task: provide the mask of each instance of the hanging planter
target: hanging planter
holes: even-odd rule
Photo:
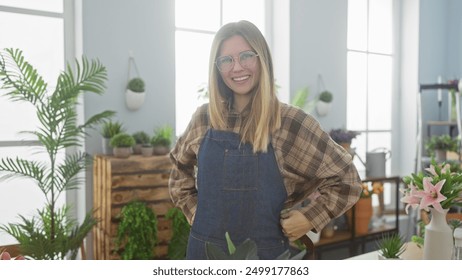
[[[144,104],[145,96],[145,88],[144,81],[140,78],[134,78],[129,81],[128,86],[126,92],[126,101],[127,107],[131,110],[137,110]]]
[[[134,57],[130,55],[129,62],[129,69],[128,74],[129,78],[125,94],[125,98],[128,109],[134,111],[139,109],[144,103],[146,93],[145,92],[145,84],[144,80],[140,77],[139,73]],[[137,77],[130,78],[131,66],[132,62],[134,65]]]
[[[318,101],[316,105],[316,110],[318,115],[321,116],[326,116],[330,111],[331,107],[331,103],[324,102],[322,101]]]
[[[327,115],[330,112],[332,100],[333,100],[333,95],[330,91],[326,90],[322,76],[318,73],[317,88],[319,93],[317,102],[316,103],[316,111],[318,115],[322,117]]]

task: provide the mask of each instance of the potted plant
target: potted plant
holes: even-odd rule
[[[333,96],[331,92],[329,91],[324,91],[319,94],[318,101],[316,105],[316,109],[319,116],[323,116],[327,115],[330,110],[332,99],[333,101]]]
[[[120,158],[127,158],[130,156],[132,148],[135,144],[135,139],[130,135],[126,133],[119,133],[112,137],[110,141],[110,144],[113,148],[113,152],[115,157]]]
[[[156,155],[165,155],[169,152],[171,143],[172,143],[173,130],[171,126],[166,125],[166,126],[159,128],[154,131],[154,135],[151,140],[151,143],[153,147],[153,153]]]
[[[103,154],[107,155],[111,155],[113,154],[113,150],[110,144],[110,141],[113,136],[122,132],[125,132],[125,130],[122,123],[117,121],[108,120],[103,122],[102,127],[102,131],[101,133],[103,138],[102,140],[102,144]]]
[[[429,154],[431,157],[435,157],[437,161],[445,161],[446,159],[446,155],[447,151],[457,152],[458,144],[458,143],[457,139],[453,138],[449,135],[445,134],[441,135],[435,135],[430,138],[426,145],[426,149]]]
[[[154,258],[154,249],[157,243],[157,218],[153,210],[143,202],[137,201],[132,201],[123,206],[119,217],[121,222],[118,225],[117,234],[115,242],[116,247],[116,251],[119,251],[121,246],[124,246],[120,253],[121,258],[125,260],[150,260]]]
[[[208,258],[212,260],[259,260],[258,251],[256,242],[250,239],[244,240],[239,246],[235,246],[230,237],[227,231],[225,234],[226,242],[227,240],[228,253],[226,253],[218,246],[214,244],[207,242],[205,245]],[[284,252],[275,259],[280,260],[300,260],[306,255],[306,250],[303,250],[294,256],[292,258],[289,250],[287,250]]]
[[[19,243],[19,250],[21,255],[35,259],[62,259],[66,258],[75,259],[78,251],[87,235],[97,222],[91,211],[87,213],[85,219],[80,223],[71,216],[71,206],[65,204],[58,208],[58,200],[65,191],[78,188],[81,181],[80,175],[88,166],[91,162],[91,157],[86,153],[79,151],[72,152],[74,147],[81,146],[86,129],[92,128],[113,116],[115,112],[105,111],[88,118],[86,122],[78,123],[76,108],[81,94],[90,92],[100,94],[104,92],[107,75],[105,67],[97,60],[88,60],[84,57],[81,62],[75,61],[75,73],[69,64],[65,71],[61,72],[53,89],[50,89],[34,67],[27,62],[20,50],[16,49],[6,49],[0,55],[0,77],[5,95],[10,97],[14,102],[25,102],[33,105],[37,114],[39,126],[36,130],[24,132],[34,136],[41,145],[36,147],[48,155],[46,160],[40,162],[27,159],[5,157],[0,160],[0,179],[10,179],[14,177],[28,178],[34,181],[46,199],[44,207],[37,210],[37,215],[30,218],[20,215],[20,222],[0,226],[0,229],[15,238]],[[64,160],[60,159],[58,154],[67,149]]]
[[[178,208],[174,207],[169,210],[166,215],[166,218],[172,221],[172,237],[168,245],[168,258],[171,260],[180,260],[185,258],[188,242],[191,227],[188,222],[182,211]]]
[[[133,153],[136,154],[141,154],[141,147],[144,145],[149,145],[150,139],[149,135],[145,132],[143,131],[139,131],[137,132],[136,132],[132,135],[135,140],[136,143],[134,147],[133,148]]]
[[[399,259],[402,254],[406,249],[406,243],[403,237],[396,233],[381,236],[383,238],[376,242],[379,249],[379,253],[378,258],[381,259]]]
[[[354,155],[355,153],[353,149],[351,147],[352,140],[356,138],[361,133],[354,131],[342,129],[332,129],[329,133],[330,136],[336,143],[340,145],[347,151],[351,154]]]
[[[141,107],[144,102],[145,98],[145,83],[143,79],[139,77],[135,77],[135,78],[130,79],[127,85],[126,94],[126,101],[127,107],[131,110],[137,110]]]
[[[309,88],[307,87],[303,87],[305,88],[298,89],[295,94],[295,97],[292,99],[291,104],[295,106],[300,108],[306,112],[310,113],[314,108],[318,100],[314,99],[310,101],[308,101],[309,97]]]

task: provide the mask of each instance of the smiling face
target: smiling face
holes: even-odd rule
[[[219,52],[218,57],[231,56],[235,60],[234,65],[228,72],[219,72],[225,84],[231,89],[234,94],[234,100],[236,109],[241,110],[248,102],[251,98],[251,91],[255,88],[259,81],[261,72],[258,57],[255,57],[255,63],[244,68],[239,62],[239,57],[242,52],[247,51],[253,51],[251,47],[245,39],[241,36],[235,35],[223,41]]]

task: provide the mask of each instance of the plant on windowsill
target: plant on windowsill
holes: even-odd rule
[[[379,256],[378,254],[379,259],[401,259],[400,257],[406,249],[406,243],[403,237],[396,233],[389,234],[383,235],[381,240],[377,241],[377,245],[379,249]]]
[[[137,201],[131,201],[122,208],[119,218],[120,218],[120,223],[118,224],[117,235],[115,240],[116,252],[118,252],[123,260],[151,260],[155,258],[154,250],[158,240],[157,231],[157,218],[153,210],[143,202]]]
[[[16,49],[6,49],[0,55],[0,77],[5,96],[9,97],[11,101],[29,103],[34,106],[38,122],[38,126],[36,130],[23,132],[33,136],[41,144],[35,148],[47,155],[45,160],[38,160],[5,157],[0,160],[0,179],[4,180],[16,177],[32,179],[45,197],[46,201],[42,209],[37,209],[37,215],[30,218],[19,215],[20,222],[0,226],[0,230],[4,231],[18,241],[20,254],[28,258],[53,260],[66,258],[75,259],[84,239],[97,222],[92,212],[88,212],[81,224],[71,216],[71,207],[65,204],[58,208],[58,200],[66,191],[78,188],[82,181],[81,174],[91,163],[91,157],[86,153],[79,151],[71,153],[72,149],[81,146],[87,130],[114,116],[114,111],[105,111],[90,117],[82,124],[78,123],[76,107],[82,94],[89,93],[103,94],[107,77],[105,67],[97,60],[88,61],[85,57],[80,61],[75,61],[75,71],[69,64],[59,76],[55,85],[51,90],[34,67],[28,63],[20,50]],[[64,159],[60,159],[60,154],[65,150],[70,153],[65,154]]]

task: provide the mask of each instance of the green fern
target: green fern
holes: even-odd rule
[[[77,188],[82,179],[79,175],[92,162],[87,154],[80,152],[66,155],[65,161],[57,161],[58,153],[64,149],[82,145],[82,140],[86,135],[85,130],[96,126],[114,115],[113,111],[105,111],[91,117],[83,124],[78,124],[76,108],[79,96],[86,92],[102,94],[105,88],[106,68],[97,60],[90,61],[84,57],[81,62],[75,61],[75,72],[68,64],[65,71],[58,76],[56,88],[50,93],[47,85],[38,73],[25,59],[21,50],[15,49],[5,49],[0,55],[0,80],[6,96],[11,100],[17,102],[29,102],[35,106],[37,118],[40,124],[36,130],[23,132],[33,135],[41,144],[41,148],[48,154],[48,161],[41,162],[18,158],[11,158],[7,157],[0,160],[0,180],[22,177],[33,179],[46,198],[46,203],[42,210],[37,210],[38,216],[30,218],[20,216],[21,222],[17,224],[10,224],[2,226],[0,228],[18,240],[21,254],[38,259],[64,259],[69,253],[69,258],[75,258],[79,247],[86,236],[97,221],[93,217],[89,212],[81,226],[69,216],[69,206],[60,209],[56,207],[59,196],[65,191]]]
[[[125,260],[149,260],[154,258],[154,248],[157,243],[157,218],[153,210],[144,203],[139,201],[132,201],[122,208],[120,216],[120,222],[118,226],[117,235],[115,242],[116,248],[116,252],[123,245],[124,247],[121,253],[121,258]]]

